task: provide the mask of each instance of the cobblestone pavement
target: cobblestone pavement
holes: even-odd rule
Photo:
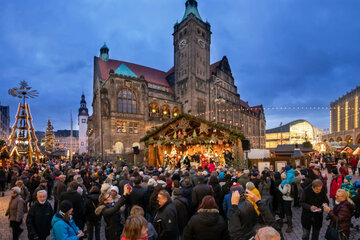
[[[4,197],[0,197],[0,240],[12,240],[12,234],[8,219],[5,215],[6,209],[7,209],[9,200],[10,200],[9,191],[7,191]],[[285,231],[287,226],[288,225],[284,224],[283,231],[285,239],[290,240],[300,240],[302,235],[301,216],[301,208],[293,208],[293,221],[294,231],[291,233],[285,233]],[[325,213],[324,215],[324,220],[320,235],[320,240],[325,239],[325,235],[326,229],[330,221],[325,220]],[[360,230],[355,230],[353,227],[351,230],[351,240],[356,240],[360,239]],[[27,239],[27,231],[24,222],[26,218],[25,214],[24,220],[21,226],[24,230],[20,237],[21,240]],[[360,219],[353,219],[352,221],[354,225],[360,225]],[[105,239],[104,232],[104,227],[103,229],[104,224],[102,224],[101,235],[101,239]],[[358,181],[360,178],[358,176],[353,178]],[[328,185],[330,184],[330,176],[329,178]]]

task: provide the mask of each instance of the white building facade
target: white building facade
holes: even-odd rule
[[[82,94],[80,104],[79,112],[78,116],[79,134],[79,142],[78,140],[79,148],[79,154],[87,154],[88,152],[88,142],[87,135],[88,117],[89,117],[84,94]]]

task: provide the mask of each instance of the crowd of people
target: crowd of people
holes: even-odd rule
[[[342,235],[345,239],[349,237],[353,219],[359,217],[360,194],[357,183],[353,183],[345,161],[339,161],[339,165],[331,170],[331,185],[327,187],[327,176],[314,161],[309,168],[288,165],[276,172],[272,167],[259,171],[255,164],[252,169],[234,169],[230,167],[218,167],[211,172],[201,167],[188,169],[184,168],[129,167],[124,164],[120,166],[110,163],[84,161],[75,163],[50,161],[46,164],[36,164],[30,165],[17,162],[6,168],[0,168],[0,188],[2,196],[8,184],[11,196],[7,212],[14,239],[18,239],[22,233],[21,224],[25,221],[29,239],[45,239],[49,236],[56,240],[71,239],[100,239],[101,227],[105,228],[105,236],[107,240],[186,240],[191,239],[274,240],[283,239],[283,224],[286,233],[291,233],[293,229],[292,209],[301,207],[302,239],[319,239],[320,230],[323,226],[323,217],[325,213],[330,222],[327,227],[326,238],[330,240],[334,233]]]

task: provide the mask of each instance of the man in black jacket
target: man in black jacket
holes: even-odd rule
[[[256,221],[257,213],[256,213],[253,205],[243,197],[240,197],[240,193],[237,191],[233,191],[231,201],[232,206],[230,211],[229,222],[229,231],[231,239],[243,240],[247,240],[254,236],[254,228]]]
[[[134,180],[134,184],[135,184],[129,197],[129,209],[130,209],[135,205],[142,207],[146,215],[147,207],[147,203],[146,198],[147,200],[147,194],[145,189],[141,187],[142,181],[140,176],[136,176]]]
[[[317,240],[319,236],[320,230],[322,226],[323,216],[323,204],[325,203],[329,204],[329,201],[323,189],[323,182],[319,179],[315,179],[310,186],[304,189],[300,199],[300,203],[303,209],[302,212],[301,221],[303,229],[303,233],[302,240],[308,240],[310,235],[311,227],[312,229],[312,240]]]
[[[205,184],[205,178],[203,175],[199,175],[197,178],[197,185],[193,188],[192,197],[192,204],[193,210],[196,210],[202,201],[203,197],[207,195],[213,195],[212,190],[212,189],[210,186],[210,185]]]
[[[53,209],[50,204],[47,200],[47,192],[44,190],[39,190],[37,193],[37,200],[31,207],[28,213],[26,220],[26,224],[28,232],[28,239],[33,240],[37,239],[40,240],[45,240],[50,233],[51,227],[51,222],[53,215]]]
[[[154,219],[153,225],[155,228],[158,234],[158,240],[163,240],[178,239],[179,236],[177,219],[177,215],[175,207],[171,201],[169,193],[165,190],[161,190],[158,194],[158,198],[159,208]]]
[[[179,230],[179,234],[182,235],[184,229],[190,217],[190,209],[189,204],[186,198],[184,197],[182,197],[182,192],[179,188],[175,188],[173,191],[173,203],[176,209],[177,213],[177,217]]]
[[[72,181],[69,185],[68,191],[62,193],[60,197],[60,203],[64,200],[68,200],[72,203],[73,207],[73,219],[76,225],[77,226],[78,226],[80,230],[83,230],[85,222],[84,221],[84,214],[85,210],[84,206],[84,202],[81,196],[77,191],[79,185],[76,181]]]

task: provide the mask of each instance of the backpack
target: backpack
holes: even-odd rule
[[[295,198],[298,196],[298,190],[297,186],[294,182],[290,184],[291,188],[290,193],[290,197]]]

